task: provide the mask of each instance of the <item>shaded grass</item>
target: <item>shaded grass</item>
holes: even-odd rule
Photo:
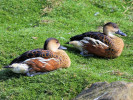
[[[0,1],[2,5],[0,8],[0,18],[1,22],[0,29],[0,66],[1,70],[0,75],[0,99],[41,99],[39,100],[46,99],[56,99],[58,100],[63,98],[65,100],[74,98],[83,89],[89,87],[92,83],[102,81],[112,82],[115,81],[124,81],[133,82],[133,28],[132,30],[133,22],[132,4],[131,0],[118,0],[120,1],[112,0],[72,0],[66,0],[60,1],[52,0],[28,0],[30,1],[23,0],[23,2],[20,0],[9,0],[6,3],[6,0]],[[37,48],[42,48],[45,40],[49,37],[53,37],[59,39],[62,45],[69,47],[66,51],[70,57],[72,63],[70,68],[66,69],[60,69],[50,73],[33,77],[27,77],[19,74],[15,74],[7,70],[3,70],[2,67],[9,64],[13,59],[21,54],[26,51]],[[115,59],[106,59],[95,57],[83,57],[79,54],[80,52],[72,47],[66,44],[70,37],[88,31],[98,31],[98,27],[109,21],[117,23],[122,31],[129,35],[126,37],[122,37],[125,43],[125,47],[121,56]],[[32,38],[37,36],[37,39]]]

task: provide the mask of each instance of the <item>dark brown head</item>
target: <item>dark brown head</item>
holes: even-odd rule
[[[103,33],[109,36],[115,36],[113,35],[114,33],[117,34],[124,36],[127,36],[125,33],[121,32],[118,26],[117,25],[117,24],[110,22],[106,23],[103,27]]]
[[[58,40],[54,38],[48,38],[45,42],[44,46],[44,50],[48,50],[55,51],[59,49],[68,49],[65,47],[61,46]]]

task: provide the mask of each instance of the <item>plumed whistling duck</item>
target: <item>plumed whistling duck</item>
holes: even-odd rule
[[[10,64],[9,66],[5,66],[4,68],[8,68],[12,70],[13,72],[18,73],[22,73],[27,75],[28,76],[33,76],[39,74],[44,74],[42,73],[47,72],[55,70],[59,68],[66,68],[70,67],[71,62],[69,57],[65,51],[61,49],[66,49],[65,47],[61,46],[58,40],[54,38],[49,38],[45,41],[44,48],[45,49],[36,49],[28,51],[24,53],[18,57],[13,60]]]
[[[103,33],[97,32],[88,32],[78,35],[74,36],[70,38],[70,42],[66,43],[68,44],[72,44],[75,47],[80,50],[82,55],[94,54],[94,55],[102,57],[110,58],[114,58],[120,56],[122,52],[124,45],[124,43],[122,39],[114,35],[114,34],[118,34],[124,36],[128,36],[125,33],[121,32],[117,25],[115,23],[110,22],[106,23],[103,27]]]

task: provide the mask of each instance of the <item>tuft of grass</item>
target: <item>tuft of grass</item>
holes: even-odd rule
[[[133,3],[132,0],[118,0],[120,1],[112,0],[57,0],[8,0],[1,0],[0,3],[0,40],[0,99],[12,99],[10,100],[19,99],[25,99],[23,100],[31,99],[46,100],[51,99],[51,100],[55,99],[59,100],[60,99],[69,100],[73,98],[85,88],[88,88],[92,83],[96,82],[105,81],[109,82],[118,81],[123,81],[132,82],[133,80],[133,24],[133,6],[132,8]],[[62,45],[66,46],[68,49],[66,51],[70,57],[72,63],[70,68],[66,69],[60,69],[43,75],[39,75],[34,77],[29,77],[11,72],[2,68],[3,66],[7,65],[15,58],[24,52],[33,49],[38,48],[42,48],[45,40],[50,37],[53,37],[59,39]],[[99,31],[99,27],[110,21],[118,24],[121,30],[129,36],[125,37],[120,37],[124,39],[125,46],[123,52],[121,56],[115,59],[106,59],[95,57],[84,57],[79,54],[80,52],[72,47],[66,44],[70,37],[84,32],[91,31]]]

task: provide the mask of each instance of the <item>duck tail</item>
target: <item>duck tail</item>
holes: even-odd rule
[[[5,68],[14,68],[9,65],[7,66],[2,67]]]
[[[69,42],[64,43],[67,44],[69,44]]]
[[[78,41],[74,40],[76,41],[71,41],[65,43],[67,44],[74,44],[80,42]]]

